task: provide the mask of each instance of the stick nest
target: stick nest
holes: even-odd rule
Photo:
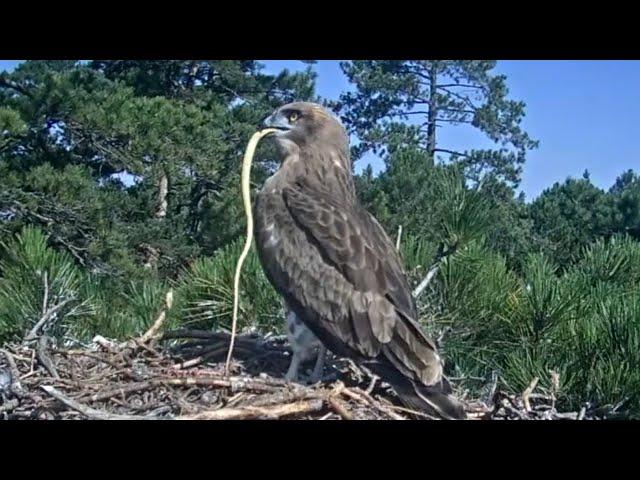
[[[324,381],[314,385],[292,384],[282,379],[290,361],[291,353],[284,338],[246,334],[237,336],[230,376],[225,376],[225,359],[230,339],[229,334],[180,330],[165,334],[163,338],[143,337],[119,344],[98,336],[90,344],[75,349],[58,347],[46,336],[28,343],[6,345],[0,351],[0,419],[86,419],[115,420],[203,419],[396,420],[430,418],[403,408],[392,390],[373,375],[359,368],[351,361],[328,356]],[[535,392],[537,380],[520,396],[511,396],[492,388],[487,401],[466,401],[469,419],[582,419],[603,417],[598,411],[556,412],[554,396]]]

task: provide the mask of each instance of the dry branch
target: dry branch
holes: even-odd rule
[[[49,336],[43,335],[38,339],[36,354],[39,362],[43,365],[53,378],[58,379],[60,378],[55,366],[52,361],[48,354],[48,346]]]
[[[57,312],[68,303],[72,300],[72,298],[68,298],[64,300],[43,312],[42,316],[34,326],[28,333],[25,337],[23,343],[26,343],[36,338],[39,330],[43,328],[48,321],[52,319]]]
[[[97,419],[101,420],[180,419],[268,419],[283,418],[306,419],[375,419],[396,420],[432,418],[403,407],[395,394],[379,381],[374,383],[372,374],[347,360],[328,356],[327,375],[339,379],[311,385],[292,384],[282,379],[291,359],[283,339],[241,335],[236,339],[243,358],[238,360],[238,374],[226,377],[224,359],[230,336],[222,333],[195,333],[200,349],[214,349],[219,357],[189,370],[173,368],[183,358],[174,332],[168,332],[164,338],[173,337],[169,345],[163,346],[131,348],[135,341],[116,343],[103,338],[97,338],[95,344],[82,349],[46,348],[47,337],[42,337],[36,346],[7,345],[0,352],[1,393],[0,412],[7,419]],[[480,401],[470,402],[467,407],[470,418],[531,420],[608,418],[617,414],[620,404],[598,408],[586,406],[578,412],[556,412],[554,392],[540,391],[533,381],[522,395],[509,395],[498,390],[488,398],[489,406]],[[182,331],[183,345],[190,345],[188,332]],[[193,346],[188,350],[196,354],[199,350]],[[492,391],[496,386],[495,377],[490,385]],[[37,350],[41,344],[45,359]]]
[[[538,377],[535,377],[531,382],[530,384],[525,390],[522,395],[522,397],[524,405],[526,411],[529,412],[532,410],[530,404],[529,397],[532,393],[536,386],[537,386],[539,379]]]
[[[167,313],[171,308],[173,303],[173,293],[170,289],[165,296],[165,302],[164,309],[162,309],[156,320],[150,329],[144,334],[139,339],[141,343],[145,343],[160,337],[159,333],[165,321]]]
[[[139,420],[144,419],[148,420],[152,418],[149,417],[143,417],[131,415],[125,415],[113,414],[94,409],[79,403],[67,397],[52,386],[42,386],[41,388],[50,395],[68,407],[79,412],[90,419],[101,420]]]
[[[333,410],[345,420],[352,420],[354,419],[353,415],[349,412],[347,407],[344,402],[334,395],[328,397],[328,402]]]
[[[182,420],[228,420],[251,419],[278,419],[284,417],[295,415],[305,414],[322,410],[323,404],[323,400],[308,400],[282,405],[278,405],[270,407],[260,407],[250,406],[238,408],[226,408],[210,411],[206,411],[193,415],[178,417],[175,419]]]

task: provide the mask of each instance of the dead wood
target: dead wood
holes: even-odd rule
[[[50,346],[47,335],[40,335],[37,342],[4,345],[0,352],[0,419],[52,419],[141,420],[165,419],[198,420],[278,419],[399,420],[433,418],[404,407],[392,391],[368,370],[360,368],[352,361],[328,356],[324,381],[313,385],[290,383],[282,379],[290,362],[290,351],[283,337],[262,337],[254,334],[240,335],[236,338],[234,374],[227,378],[224,367],[230,336],[225,332],[180,331],[163,333],[163,343],[153,343],[161,336],[159,327],[149,335],[126,342],[116,342],[97,336],[92,345],[71,349]],[[499,381],[495,375],[485,383],[488,391],[482,400],[467,401],[468,419],[535,420],[571,420],[616,417],[622,404],[600,407],[584,407],[577,412],[558,412],[556,408],[560,381],[553,377],[550,391],[543,389],[534,379],[521,395],[508,394],[498,388]],[[463,392],[456,392],[462,399],[467,395]]]

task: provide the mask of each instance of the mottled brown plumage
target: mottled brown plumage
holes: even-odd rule
[[[380,225],[359,203],[356,197],[349,155],[349,143],[346,131],[337,119],[319,105],[299,102],[283,106],[265,121],[266,125],[280,130],[275,137],[282,159],[281,167],[265,184],[255,203],[257,249],[267,277],[284,298],[287,304],[326,347],[338,355],[349,357],[364,364],[392,386],[409,407],[437,413],[446,418],[464,418],[462,407],[451,395],[450,388],[442,374],[442,362],[433,343],[423,332],[417,323],[417,312],[400,258],[393,244]]]

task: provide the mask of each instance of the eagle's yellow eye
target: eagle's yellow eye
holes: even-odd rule
[[[292,123],[293,123],[298,120],[299,116],[296,112],[294,112],[290,114],[289,118],[289,122]]]

